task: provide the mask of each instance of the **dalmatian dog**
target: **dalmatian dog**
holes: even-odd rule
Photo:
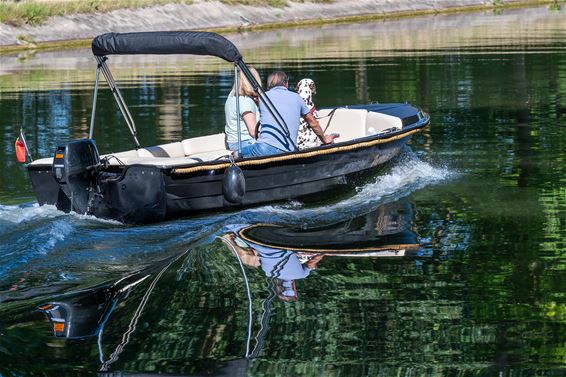
[[[316,91],[316,86],[313,80],[308,78],[304,78],[297,83],[295,90],[301,97],[315,118],[318,118],[318,114],[312,98]],[[320,146],[322,143],[318,137],[302,117],[301,120],[297,140],[297,146],[299,150]]]

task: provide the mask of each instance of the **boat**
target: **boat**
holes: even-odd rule
[[[107,64],[109,55],[148,54],[190,54],[216,56],[233,64],[235,84],[240,70],[244,74],[287,136],[289,132],[277,109],[252,75],[235,45],[224,37],[213,32],[178,32],[105,33],[93,39],[92,48],[97,64],[89,138],[60,142],[51,157],[34,160],[26,165],[39,205],[51,204],[63,211],[71,211],[126,223],[141,224],[188,216],[199,212],[231,209],[291,199],[298,199],[351,186],[353,181],[362,174],[369,173],[398,154],[410,136],[429,124],[429,115],[409,103],[372,104],[341,106],[319,110],[319,122],[326,134],[337,133],[341,136],[332,144],[301,150],[295,149],[288,152],[269,156],[245,158],[226,149],[224,134],[212,134],[159,145],[143,147],[138,142],[135,123]],[[93,139],[97,95],[99,86],[100,72],[104,76],[131,133],[135,149],[100,155]]]

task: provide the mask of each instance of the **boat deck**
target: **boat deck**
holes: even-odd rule
[[[107,159],[110,165],[149,165],[166,167],[171,167],[224,160],[228,160],[232,152],[226,149],[224,133],[213,134],[155,146],[102,155],[99,157]],[[337,145],[370,136],[384,134],[393,131],[399,131],[402,127],[402,120],[398,117],[362,109],[338,108],[336,109],[325,109],[319,110],[319,123],[326,134],[337,133],[341,135],[336,141]],[[33,161],[30,165],[51,165],[54,158],[44,158]]]

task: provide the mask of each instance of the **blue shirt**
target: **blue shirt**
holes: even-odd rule
[[[268,144],[283,151],[294,151],[293,143],[296,145],[301,116],[305,115],[310,112],[299,94],[288,90],[282,86],[277,86],[266,92],[266,94],[276,108],[288,127],[292,144],[285,135],[284,130],[280,127],[275,119],[261,100],[259,108],[261,123],[261,130],[257,142]]]

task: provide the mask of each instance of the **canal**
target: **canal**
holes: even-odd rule
[[[307,76],[318,85],[314,101],[319,108],[373,102],[411,102],[430,114],[432,123],[424,132],[414,135],[400,155],[354,189],[313,202],[291,201],[225,213],[218,212],[146,226],[127,226],[37,205],[24,167],[14,160],[14,140],[22,127],[34,158],[51,156],[58,141],[88,137],[96,64],[89,49],[27,52],[0,56],[0,233],[0,376],[149,375],[304,376],[490,376],[563,375],[566,367],[566,259],[566,9],[554,6],[286,29],[227,35],[240,49],[246,62],[256,67],[263,79],[274,69],[287,71],[292,85]],[[180,56],[111,56],[109,63],[135,119],[141,145],[150,145],[224,131],[224,99],[232,86],[230,64],[215,58]],[[101,154],[134,148],[134,144],[106,85],[100,89],[94,136]]]

